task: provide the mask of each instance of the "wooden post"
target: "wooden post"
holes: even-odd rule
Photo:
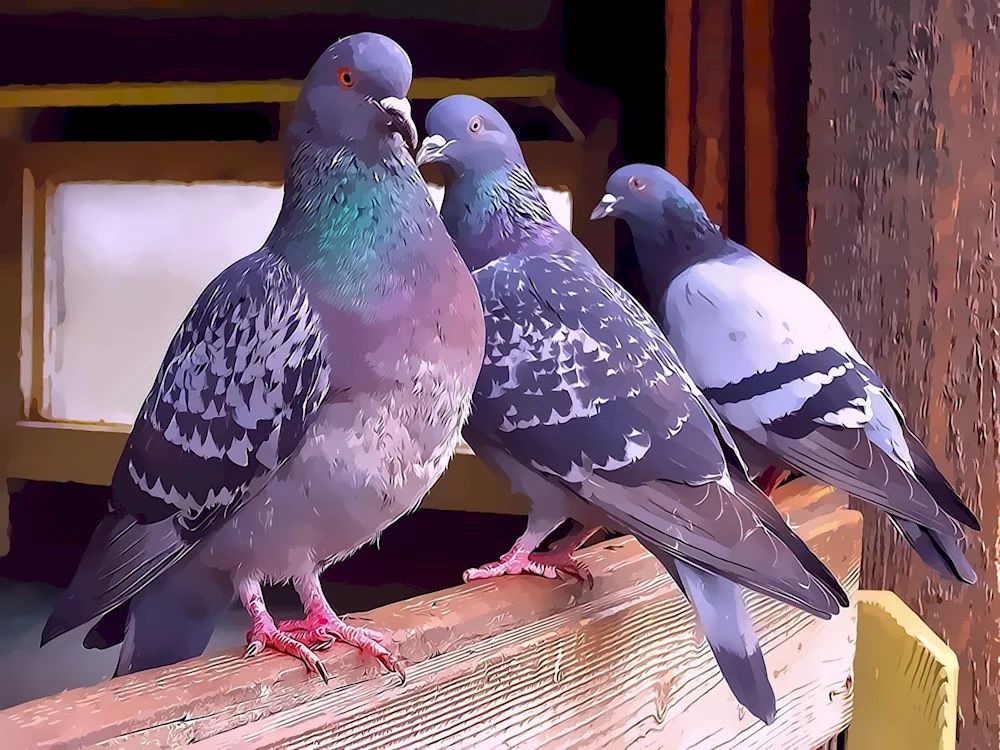
[[[694,29],[696,50],[694,127],[695,159],[693,191],[703,204],[710,218],[721,226],[724,232],[727,228],[727,202],[729,163],[730,76],[732,35],[731,18],[731,0],[696,0]]]
[[[773,0],[743,0],[744,89],[745,136],[746,230],[747,246],[774,265],[778,265],[777,205],[777,137],[774,112],[774,73],[771,49],[773,8]]]
[[[19,359],[21,314],[21,212],[23,179],[18,156],[18,146],[20,142],[20,110],[0,111],[0,558],[10,550],[10,499],[8,491],[7,465],[14,438],[14,428],[22,407]]]
[[[811,5],[810,203],[812,231],[809,265],[812,284],[841,318],[861,352],[881,374],[939,466],[982,520],[982,534],[972,534],[968,558],[981,579],[976,586],[947,585],[918,560],[883,517],[866,507],[863,587],[893,589],[957,654],[960,661],[958,747],[967,750],[996,748],[1000,734],[1000,684],[995,671],[1000,656],[997,535],[1000,500],[997,381],[1000,374],[1000,316],[997,309],[997,265],[1000,249],[996,211],[997,152],[1000,139],[1000,91],[995,82],[1000,63],[1000,42],[995,29],[995,0],[885,0],[877,4],[832,0]]]
[[[692,185],[691,157],[692,141],[691,123],[693,118],[691,103],[692,83],[692,22],[693,0],[666,0],[666,117],[665,140],[665,168],[688,186]]]

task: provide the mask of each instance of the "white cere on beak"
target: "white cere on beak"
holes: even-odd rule
[[[611,215],[615,205],[622,199],[607,192],[602,198],[591,214],[591,220],[601,219]]]
[[[411,103],[407,98],[387,97],[379,101],[380,106],[390,115],[390,127],[401,135],[408,149],[412,151],[417,148],[418,138],[416,126],[412,118]]]
[[[442,135],[430,135],[425,137],[415,158],[416,162],[418,166],[428,163],[439,161],[447,147],[455,141],[447,140]]]

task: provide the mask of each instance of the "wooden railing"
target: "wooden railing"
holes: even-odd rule
[[[405,684],[350,648],[333,647],[325,656],[330,685],[309,677],[299,663],[287,657],[266,655],[246,661],[235,650],[33,701],[0,713],[0,746],[15,748],[173,748],[195,743],[206,748],[497,748],[763,748],[801,750],[822,746],[850,723],[857,612],[853,606],[827,622],[751,593],[750,604],[778,699],[778,720],[768,728],[737,705],[720,674],[689,605],[658,563],[630,536],[595,545],[582,553],[595,575],[596,587],[588,592],[578,584],[524,576],[467,585],[383,607],[359,617],[392,634],[392,645],[409,663]],[[861,548],[861,515],[847,509],[844,495],[798,480],[778,490],[780,510],[854,597],[857,590]]]

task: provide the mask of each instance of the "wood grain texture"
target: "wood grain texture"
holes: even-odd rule
[[[954,750],[956,746],[958,683],[959,666],[956,654],[891,591],[860,591],[857,598],[858,616],[858,637],[854,664],[855,708],[848,736],[847,750],[898,747],[910,750]]]
[[[693,117],[692,106],[692,46],[693,38],[692,16],[694,0],[665,0],[666,42],[666,87],[665,168],[687,185],[691,185],[693,178],[690,168],[692,148],[692,133],[691,124]]]
[[[598,544],[582,553],[597,578],[594,591],[526,576],[465,586],[385,607],[362,616],[392,635],[393,646],[410,664],[405,686],[351,649],[334,647],[325,659],[332,677],[329,687],[306,676],[301,666],[286,657],[267,655],[247,662],[232,652],[110,681],[94,688],[70,691],[0,713],[0,736],[17,747],[60,748],[177,747],[195,743],[206,748],[540,748],[813,748],[837,734],[850,720],[856,615],[854,607],[825,622],[756,595],[749,597],[778,697],[778,721],[768,728],[737,705],[722,679],[687,603],[656,561],[630,537]],[[829,489],[795,482],[781,494],[779,505],[800,533],[853,594],[860,570],[861,516],[843,507],[846,497]]]
[[[21,314],[21,213],[23,181],[17,132],[13,122],[0,122],[0,556],[6,555],[10,548],[9,496],[6,470],[7,459],[14,447],[14,427],[23,407],[20,385],[20,362],[19,358]]]
[[[771,47],[772,35],[773,0],[742,0],[743,22],[744,98],[746,235],[748,247],[774,265],[778,265],[777,192],[778,144],[775,117],[773,56]]]
[[[997,537],[1000,502],[1000,418],[996,390],[1000,363],[996,268],[998,247],[996,200],[1000,51],[995,0],[888,0],[875,4],[831,0],[811,5],[812,74],[809,164],[812,235],[809,262],[813,286],[840,317],[860,350],[886,381],[939,466],[981,519],[983,532],[971,535],[968,557],[981,579],[975,587],[945,584],[916,558],[884,519],[867,507],[863,588],[894,590],[959,656],[959,749],[982,750],[1000,748],[1000,686],[996,665],[1000,659]]]
[[[727,195],[728,189],[730,88],[732,45],[731,0],[696,0],[696,21],[694,30],[696,42],[694,124],[695,163],[693,192],[703,204],[710,218],[727,231]]]

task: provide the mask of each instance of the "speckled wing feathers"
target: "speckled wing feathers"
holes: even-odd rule
[[[322,328],[303,288],[277,257],[258,252],[229,267],[203,292],[172,341],[154,385],[141,410],[115,474],[115,505],[148,523],[177,514],[177,523],[187,539],[196,539],[209,530],[217,517],[230,514],[239,506],[250,483],[273,472],[298,446],[311,418],[330,391],[330,367],[324,354]]]
[[[608,514],[618,524],[665,552],[824,617],[838,610],[835,597],[807,574],[805,566],[838,593],[841,587],[803,545],[789,545],[787,537],[794,536],[774,509],[761,515],[752,503],[734,491],[716,423],[652,319],[585,255],[569,252],[561,254],[507,256],[476,272],[487,321],[487,354],[477,387],[471,423],[477,433],[543,475],[562,482]],[[745,491],[754,494],[737,460]]]
[[[504,446],[520,461],[569,482],[580,482],[593,473],[613,474],[616,481],[632,484],[661,479],[697,484],[722,478],[726,462],[715,441],[711,423],[692,397],[687,384],[664,356],[662,335],[641,317],[630,316],[617,297],[613,281],[570,254],[547,256],[507,256],[476,272],[487,321],[486,359],[477,386],[474,411],[477,424],[488,432],[503,433]],[[683,431],[684,439],[671,439]]]

